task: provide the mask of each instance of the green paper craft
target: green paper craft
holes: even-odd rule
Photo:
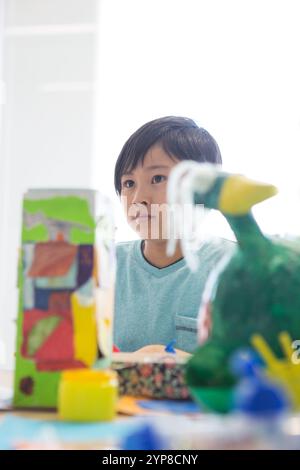
[[[48,240],[49,240],[49,234],[47,229],[43,224],[39,224],[30,229],[23,227],[22,234],[22,239],[23,243],[28,242],[44,242]]]
[[[19,407],[55,408],[57,404],[57,394],[61,371],[67,368],[89,367],[97,363],[97,349],[109,365],[112,348],[112,303],[106,299],[113,293],[114,274],[114,260],[113,237],[107,238],[107,231],[97,226],[97,222],[102,216],[107,221],[107,225],[113,227],[111,203],[94,190],[46,189],[44,190],[29,190],[24,197],[23,208],[22,245],[19,258],[18,281],[19,295],[17,329],[16,362],[14,385],[14,406]],[[91,254],[84,264],[79,255],[82,249]],[[84,289],[85,296],[82,298],[83,285],[91,287]],[[33,256],[25,256],[27,251]],[[97,318],[98,332],[95,326]],[[103,299],[100,305],[98,298]]]
[[[40,212],[44,214],[48,218],[66,222],[75,223],[94,229],[95,227],[95,221],[90,212],[88,201],[75,196],[66,196],[62,197],[55,197],[48,199],[39,200],[28,199],[24,201],[24,209],[27,213],[32,214]]]
[[[70,240],[70,242],[76,244],[94,244],[95,240],[94,231],[84,231],[75,227],[71,229]]]
[[[42,319],[32,329],[29,335],[28,340],[27,350],[29,355],[33,356],[48,337],[54,330],[57,327],[61,320],[62,319],[56,316],[53,316]]]

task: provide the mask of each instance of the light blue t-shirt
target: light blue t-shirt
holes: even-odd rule
[[[114,330],[114,343],[121,351],[131,352],[150,344],[160,344],[165,345],[176,339],[175,347],[192,353],[197,346],[197,318],[202,295],[206,282],[211,271],[218,263],[233,247],[235,243],[222,239],[218,239],[213,242],[204,242],[198,252],[199,260],[199,269],[195,272],[191,272],[184,258],[164,268],[155,267],[145,259],[141,248],[142,240],[137,240],[118,243],[116,247],[117,261]]]

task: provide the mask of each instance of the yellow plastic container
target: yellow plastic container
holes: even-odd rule
[[[60,419],[68,421],[86,422],[97,421],[108,421],[114,419],[116,412],[116,408],[118,396],[118,384],[116,372],[108,370],[74,369],[62,372],[58,393],[58,410]]]

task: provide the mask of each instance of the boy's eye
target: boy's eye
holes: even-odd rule
[[[153,175],[152,182],[157,183],[159,183],[165,180],[166,180],[166,176],[162,175],[155,175],[154,177]]]
[[[131,188],[133,186],[134,182],[133,180],[125,180],[122,185],[124,188]]]

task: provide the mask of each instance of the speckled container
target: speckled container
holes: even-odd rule
[[[149,398],[185,400],[191,398],[185,382],[185,364],[186,360],[182,358],[170,355],[152,355],[154,354],[140,358],[134,357],[131,361],[129,355],[122,360],[113,360],[112,367],[118,374],[119,382],[119,393],[122,395],[141,396]]]

